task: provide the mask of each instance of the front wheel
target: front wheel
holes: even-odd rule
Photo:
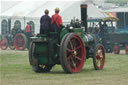
[[[104,67],[105,59],[105,54],[104,47],[100,44],[96,45],[96,46],[93,58],[93,63],[95,70],[100,70]]]
[[[31,67],[32,65],[32,70],[35,72],[39,73],[44,72],[48,72],[52,69],[53,65],[43,65],[38,63],[38,59],[34,56],[35,48],[35,44],[33,43],[31,43],[29,49],[29,60]]]
[[[0,45],[2,50],[6,50],[8,47],[8,41],[6,37],[3,37],[0,44],[2,45]]]
[[[60,50],[60,62],[63,69],[66,73],[72,73],[79,72],[82,68],[84,64],[85,52],[85,48],[84,44],[82,40],[78,35],[73,33],[68,33],[70,34],[66,34],[61,41]]]

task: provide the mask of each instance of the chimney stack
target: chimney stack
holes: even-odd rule
[[[83,25],[85,28],[85,33],[87,30],[87,4],[81,4],[81,20],[83,24]]]

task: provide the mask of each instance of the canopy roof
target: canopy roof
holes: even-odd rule
[[[70,20],[74,18],[75,17],[79,19],[81,18],[80,9],[80,4],[84,2],[76,1],[50,1],[46,0],[47,1],[25,1],[11,2],[10,4],[10,1],[1,1],[1,10],[2,8],[1,15],[4,16],[13,16],[28,17],[40,17],[44,14],[44,10],[47,9],[51,12],[49,14],[51,17],[54,13],[54,9],[57,7],[61,8],[60,9],[60,15],[62,16],[63,20]],[[93,5],[92,4],[88,4],[88,17],[107,17],[107,15],[106,15],[102,12],[101,11],[101,10],[97,8]]]
[[[106,17],[104,18],[88,18],[88,21],[91,22],[97,22],[104,21],[102,22],[107,21],[116,21],[114,22],[118,21],[118,18],[114,17]]]
[[[106,12],[128,12],[128,7],[120,7],[122,8],[117,8],[109,10],[104,11]]]

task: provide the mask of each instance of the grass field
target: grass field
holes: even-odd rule
[[[124,55],[123,53],[119,55],[110,54],[106,54],[106,60],[105,65],[103,70],[97,71],[94,70],[92,62],[92,59],[87,60],[81,72],[73,74],[65,74],[60,65],[58,65],[54,66],[50,73],[36,73],[32,71],[28,61],[28,52],[26,51],[1,51],[0,49],[0,85],[128,85],[128,55]]]

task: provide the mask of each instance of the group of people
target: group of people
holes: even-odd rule
[[[46,14],[42,16],[40,20],[40,34],[45,34],[49,35],[49,32],[57,32],[58,37],[61,29],[62,23],[62,19],[60,15],[59,16],[60,9],[58,8],[55,9],[55,13],[56,14],[52,15],[51,19],[49,15],[49,10],[47,9],[43,12]]]
[[[57,32],[57,36],[59,36],[61,29],[62,23],[62,19],[60,15],[59,16],[60,9],[58,8],[55,9],[55,14],[50,18],[49,14],[49,10],[47,9],[44,11],[45,15],[41,16],[40,21],[40,34],[45,34],[49,36],[49,32]],[[27,36],[30,36],[31,32],[30,29],[31,31],[29,23],[29,21],[26,26],[25,32]]]

